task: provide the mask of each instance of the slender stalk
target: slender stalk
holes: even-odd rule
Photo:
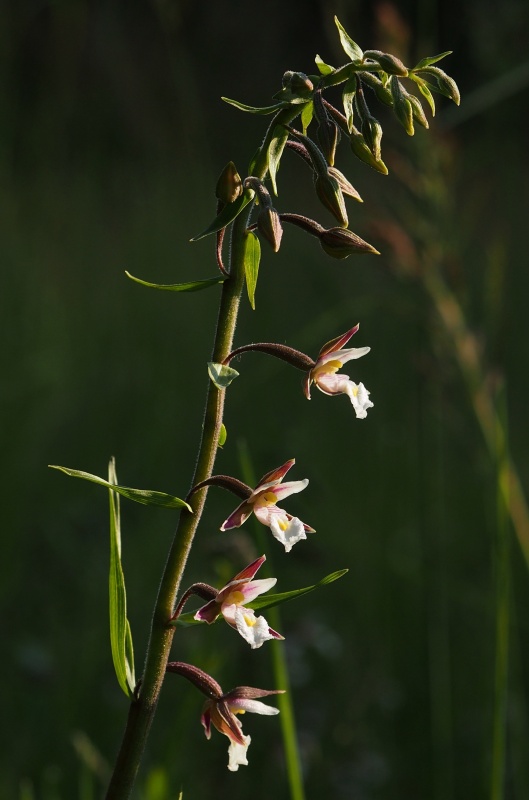
[[[186,509],[182,510],[162,578],[153,615],[143,677],[136,697],[131,704],[124,736],[106,796],[107,800],[124,800],[130,796],[155,711],[164,676],[172,641],[176,628],[169,623],[191,546],[202,514],[208,487],[194,493],[192,501],[193,515]],[[223,284],[216,329],[212,360],[221,363],[231,350],[238,314],[241,293],[244,283],[244,239],[248,214],[240,214],[233,224],[230,276]],[[208,389],[201,442],[191,486],[207,479],[212,475],[223,416],[225,390],[220,391],[210,381]]]
[[[504,414],[499,411],[498,416],[504,423],[499,430],[497,456],[497,532],[496,555],[496,653],[493,728],[491,781],[490,800],[503,800],[505,792],[506,736],[509,668],[510,582],[510,568],[508,508],[509,477],[506,460],[507,455],[505,439],[503,432],[506,427]]]

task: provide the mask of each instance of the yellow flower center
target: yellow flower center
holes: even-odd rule
[[[281,530],[284,531],[288,528],[288,521],[286,520],[279,519],[278,522],[278,524]]]
[[[312,372],[312,379],[316,380],[319,375],[326,374],[333,374],[343,367],[343,363],[338,360],[331,360],[315,368]]]
[[[256,622],[256,618],[254,616],[244,615],[243,616],[243,617],[246,623],[249,627],[251,627],[255,626]]]
[[[238,605],[242,604],[244,601],[244,596],[243,592],[237,590],[233,590],[235,591],[230,592],[226,599],[224,600],[224,604],[229,605],[233,604]]]
[[[358,396],[359,388],[359,386],[355,386],[355,388],[353,390],[353,394],[356,398]]]
[[[278,498],[273,492],[269,491],[264,493],[258,497],[255,501],[254,506],[258,508],[263,507],[271,506],[276,504]]]

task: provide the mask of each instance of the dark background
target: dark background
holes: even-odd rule
[[[302,397],[299,372],[256,353],[236,364],[241,374],[227,396],[227,444],[217,460],[217,471],[241,475],[241,449],[247,447],[258,476],[295,455],[293,479],[310,477],[310,487],[287,506],[319,531],[288,556],[269,538],[279,592],[306,585],[343,566],[350,571],[339,583],[282,608],[284,642],[252,652],[226,626],[184,631],[176,637],[173,656],[210,670],[226,690],[240,683],[270,687],[270,647],[286,647],[308,798],[467,800],[488,795],[490,785],[496,617],[497,465],[487,448],[459,367],[453,333],[442,325],[424,274],[431,267],[441,271],[475,337],[486,395],[504,381],[512,458],[524,482],[529,474],[527,414],[527,276],[529,15],[526,0],[449,2],[179,2],[175,0],[15,2],[2,3],[0,86],[1,365],[2,481],[0,592],[2,626],[0,796],[20,800],[88,800],[99,797],[120,740],[128,706],[112,674],[107,621],[108,515],[106,491],[46,469],[49,462],[104,475],[113,454],[122,484],[186,495],[197,446],[218,291],[181,295],[145,290],[127,280],[123,271],[163,284],[214,276],[212,241],[188,242],[214,216],[216,176],[231,158],[243,173],[269,120],[245,115],[219,101],[222,94],[255,105],[268,105],[286,68],[312,72],[315,53],[336,66],[345,61],[332,20],[334,12],[362,48],[382,47],[409,62],[452,48],[454,54],[441,64],[458,82],[463,96],[460,110],[442,99],[430,133],[419,129],[413,140],[375,102],[372,109],[384,125],[383,155],[391,172],[386,179],[363,166],[342,143],[337,164],[362,191],[364,207],[350,205],[350,227],[381,250],[382,256],[333,261],[297,229],[287,229],[278,256],[264,246],[255,312],[244,302],[236,343],[274,340],[315,355],[324,342],[361,321],[354,345],[373,348],[347,372],[369,388],[375,405],[364,422],[356,420],[346,398]],[[289,798],[278,719],[245,718],[245,731],[251,733],[250,767],[227,773],[227,740],[215,733],[208,744],[199,725],[201,696],[177,676],[167,681],[140,774],[138,799],[229,797]],[[174,512],[123,503],[123,552],[138,673],[141,667],[157,585],[176,520]],[[511,641],[506,798],[529,797],[528,622],[527,568],[512,530]],[[211,490],[184,584],[200,579],[219,585],[259,553],[251,525],[227,535],[217,529],[234,505],[229,495]],[[312,197],[309,172],[288,153],[280,171],[279,210],[307,213],[329,226],[333,221]]]

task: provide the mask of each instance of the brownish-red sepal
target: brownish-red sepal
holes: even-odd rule
[[[281,466],[265,474],[258,483],[256,490],[264,484],[279,483],[296,462],[294,458],[289,460]]]
[[[323,356],[331,352],[341,349],[352,337],[359,329],[359,324],[355,325],[345,333],[331,340],[324,345],[319,352],[317,361]]]
[[[188,498],[201,489],[211,485],[215,485],[230,491],[242,499],[247,499],[252,493],[252,489],[246,484],[239,480],[227,475],[215,475],[193,486],[188,495]]]
[[[223,695],[223,699],[227,700],[227,701],[239,699],[254,699],[272,695],[285,693],[286,690],[267,690],[246,686],[240,686]]]
[[[221,686],[208,674],[199,668],[184,662],[177,661],[173,662],[169,662],[166,667],[166,671],[178,674],[184,677],[192,683],[204,694],[211,699],[218,700],[223,696],[223,692]]]

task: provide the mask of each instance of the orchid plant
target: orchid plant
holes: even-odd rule
[[[187,292],[222,286],[212,358],[208,365],[210,381],[206,402],[202,437],[190,490],[185,499],[155,491],[135,489],[119,484],[112,459],[107,480],[78,470],[56,467],[67,474],[102,485],[108,490],[111,514],[110,613],[112,655],[119,684],[131,701],[127,724],[106,797],[115,800],[130,797],[165,675],[171,673],[185,678],[207,697],[201,717],[208,740],[213,726],[230,739],[228,768],[233,771],[246,764],[250,736],[243,734],[237,715],[245,711],[274,716],[280,710],[257,699],[283,692],[283,687],[267,690],[241,686],[225,694],[217,681],[198,666],[169,660],[175,632],[183,624],[212,624],[222,618],[255,650],[271,639],[281,643],[284,637],[254,611],[300,596],[343,575],[347,570],[337,571],[313,586],[257,599],[275,586],[276,578],[254,579],[267,558],[264,554],[242,569],[220,590],[206,583],[195,583],[180,594],[181,583],[210,487],[217,486],[231,491],[242,501],[219,526],[224,533],[242,526],[253,513],[289,554],[297,542],[309,541],[314,529],[281,507],[288,496],[307,489],[308,479],[282,482],[296,461],[292,459],[265,474],[253,489],[233,476],[213,474],[217,451],[227,438],[222,416],[228,387],[239,374],[230,364],[245,352],[256,351],[276,357],[304,372],[303,391],[309,400],[312,384],[327,396],[345,394],[351,402],[357,419],[365,419],[374,405],[364,384],[340,372],[343,366],[370,353],[370,347],[345,348],[358,329],[358,324],[324,344],[315,359],[289,346],[272,342],[253,343],[232,348],[244,285],[253,309],[263,240],[275,252],[280,250],[285,225],[294,225],[318,239],[325,255],[338,259],[378,253],[377,249],[348,228],[347,198],[361,203],[359,192],[335,165],[338,143],[344,141],[358,159],[383,175],[388,173],[381,152],[382,127],[367,105],[374,99],[390,108],[409,136],[414,134],[414,124],[429,128],[421,97],[435,114],[434,92],[460,103],[456,83],[435,64],[450,53],[423,59],[409,69],[396,56],[376,50],[362,51],[335,18],[346,62],[336,68],[316,57],[317,74],[287,71],[271,105],[259,108],[223,98],[228,103],[245,112],[271,118],[263,139],[243,178],[230,160],[216,184],[217,214],[212,223],[192,241],[214,235],[218,275],[204,280],[168,285],[153,284],[126,274],[139,284],[164,291]],[[141,679],[135,677],[131,628],[127,616],[125,581],[121,559],[120,496],[141,503],[179,509],[179,520],[160,585]],[[312,171],[315,193],[337,224],[328,228],[301,214],[276,210],[278,190],[277,176],[281,158],[290,150]],[[341,110],[324,95],[341,85]],[[183,613],[184,605],[195,596],[204,602],[196,611]],[[229,236],[229,250],[223,246]]]

